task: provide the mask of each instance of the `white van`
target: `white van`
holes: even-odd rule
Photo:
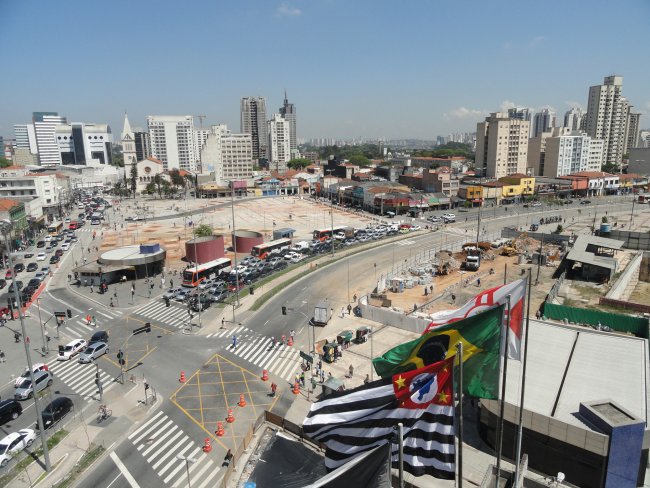
[[[300,241],[295,244],[291,247],[291,251],[297,252],[299,253],[310,248],[310,243],[307,241]]]

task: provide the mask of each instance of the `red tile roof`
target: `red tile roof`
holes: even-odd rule
[[[153,157],[149,157],[145,159],[147,160],[161,165],[164,164],[158,159]]]
[[[21,203],[15,200],[6,198],[2,198],[1,200],[0,198],[0,210],[3,211],[8,211],[12,208]]]

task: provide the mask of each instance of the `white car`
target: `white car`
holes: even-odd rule
[[[531,207],[538,207],[542,206],[542,203],[538,201],[536,201],[531,203]]]
[[[46,253],[44,252],[39,252],[36,258],[38,262],[39,261],[44,261],[46,258]]]
[[[46,235],[48,236],[45,236],[44,240],[45,242],[49,242],[52,241],[52,236],[50,235]]]
[[[68,243],[63,243],[61,246],[61,250],[66,251],[70,248],[70,244]]]
[[[78,362],[83,364],[84,363],[90,363],[104,354],[108,353],[109,349],[107,344],[103,342],[96,342],[90,344],[85,350],[84,352],[79,355]]]
[[[417,231],[421,230],[421,226],[417,225],[416,225],[409,227],[409,231]]]
[[[291,263],[297,263],[301,261],[306,258],[301,254],[297,253],[294,253],[290,260]]]
[[[451,213],[446,213],[442,215],[442,218],[445,219],[451,220],[455,220],[455,214]]]
[[[66,346],[60,346],[59,353],[57,357],[57,361],[66,361],[70,360],[82,350],[86,347],[87,343],[84,339],[75,339],[67,344]]]
[[[248,267],[241,264],[234,268],[230,271],[230,275],[241,274],[242,274],[247,271],[248,271]]]
[[[36,435],[33,429],[22,429],[17,432],[12,433],[0,440],[0,466],[5,467],[11,459],[25,449],[33,444]]]
[[[30,377],[29,368],[27,367],[23,373],[22,374],[22,375],[17,378],[16,378],[14,386],[17,387],[26,379]],[[34,364],[33,365],[33,369],[34,373],[48,369],[47,365],[43,363],[36,363]]]

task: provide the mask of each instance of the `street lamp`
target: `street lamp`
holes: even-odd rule
[[[177,454],[176,457],[177,459],[185,462],[187,475],[188,488],[191,488],[190,472],[189,469],[190,464],[196,463],[198,459],[192,458],[188,456],[184,456],[180,454]]]
[[[31,358],[31,352],[29,348],[29,340],[26,335],[26,331],[22,309],[20,302],[20,297],[15,277],[12,280],[14,293],[18,300],[18,313],[20,321],[22,334],[30,376],[31,385],[36,385],[32,359]],[[41,439],[46,470],[48,473],[51,469],[49,454],[43,421],[38,399],[38,394],[33,396],[39,431]],[[8,220],[2,220],[2,232],[4,236],[5,244],[9,261],[9,266],[13,271],[13,262],[8,239],[8,231],[12,228],[12,223]]]
[[[334,237],[333,232],[334,228],[333,223],[333,198],[330,189],[330,187],[331,181],[329,185],[328,183],[328,192],[330,200],[330,205],[331,227],[331,252],[333,258],[334,256]],[[326,171],[331,177],[331,173],[335,170],[333,169],[327,169]]]
[[[236,322],[235,313],[235,308],[240,307],[239,286],[239,275],[237,259],[237,250],[235,221],[234,200],[234,182],[231,180],[225,180],[229,183],[231,190],[231,202],[232,224],[232,244],[234,255],[235,274],[236,282],[235,286],[236,298],[236,304],[233,304],[233,323]]]

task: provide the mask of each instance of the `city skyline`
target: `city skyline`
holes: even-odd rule
[[[624,78],[626,97],[641,115],[641,129],[650,125],[650,94],[647,90],[648,66],[629,54],[650,40],[644,24],[650,13],[650,5],[639,0],[624,3],[616,10],[555,2],[542,12],[510,0],[498,10],[489,4],[472,2],[472,17],[465,17],[468,8],[454,4],[429,5],[420,3],[395,9],[370,7],[370,1],[349,5],[337,0],[325,2],[252,2],[244,5],[206,2],[193,8],[162,1],[154,23],[161,32],[192,31],[192,50],[182,50],[175,35],[156,37],[155,48],[143,50],[152,40],[139,22],[151,13],[146,5],[118,1],[96,21],[100,8],[75,1],[64,11],[42,1],[30,4],[3,3],[0,14],[9,21],[1,34],[4,46],[22,54],[14,57],[10,75],[3,78],[4,105],[0,120],[0,134],[11,139],[14,125],[28,123],[33,111],[48,110],[64,114],[68,120],[109,124],[114,132],[119,131],[125,110],[134,126],[144,127],[148,115],[206,114],[205,125],[222,124],[238,128],[240,97],[264,96],[270,108],[281,106],[285,91],[300,113],[298,138],[408,138],[433,140],[437,135],[470,131],[490,113],[513,107],[550,108],[560,118],[575,105],[586,111],[589,88],[613,73]],[[60,45],[69,45],[77,54],[74,74],[55,56],[47,56],[42,49],[55,28]],[[529,23],[533,17],[538,26],[515,31],[494,26]],[[204,62],[217,54],[209,46],[227,45],[215,64]],[[250,27],[247,39],[236,35],[243,19]],[[615,35],[602,35],[614,25],[626,25]],[[567,16],[578,20],[568,29],[565,22]],[[98,68],[96,59],[103,59],[104,70]],[[70,24],[69,10],[76,12]],[[563,17],[554,14],[562,7]]]

